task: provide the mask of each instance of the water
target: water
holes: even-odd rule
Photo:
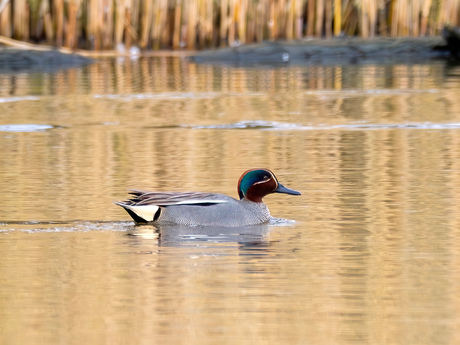
[[[5,74],[0,76],[0,295],[0,344],[153,344],[254,344],[459,344],[460,307],[460,186],[460,68],[437,62],[421,65],[299,66],[238,68],[190,64],[178,58],[151,58],[132,61],[103,60],[93,66],[47,74]],[[236,196],[236,183],[242,172],[253,167],[269,167],[284,185],[302,192],[302,196],[272,195],[265,199],[273,216],[281,219],[258,227],[232,229],[134,226],[128,215],[111,201],[125,199],[127,188],[210,191]]]

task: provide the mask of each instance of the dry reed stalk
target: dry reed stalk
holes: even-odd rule
[[[419,36],[420,23],[419,21],[421,9],[421,0],[412,0],[411,6],[412,6],[411,10],[410,27],[410,35],[413,36]]]
[[[221,47],[226,46],[228,29],[228,23],[229,19],[228,18],[228,4],[229,6],[228,0],[222,0],[220,3],[220,25],[219,36],[220,44],[219,44]]]
[[[241,0],[230,0],[230,13],[229,18],[230,16],[231,20],[229,28],[229,45],[233,46],[238,43],[238,31],[239,21],[238,23],[239,16],[240,4]],[[231,40],[232,43],[230,43]]]
[[[397,0],[396,4],[396,8],[395,19],[397,21],[398,25],[398,29],[395,36],[397,37],[397,36],[401,35],[404,30],[404,14],[405,8],[401,8],[403,7],[403,0]]]
[[[378,10],[379,22],[379,26],[378,33],[383,36],[387,36],[387,21],[385,11],[385,0],[378,0]]]
[[[263,22],[261,23],[262,27],[262,40],[264,40],[271,39],[272,35],[272,29],[273,25],[272,16],[272,6],[271,1],[273,0],[265,0],[265,3],[261,13],[261,19]]]
[[[357,34],[358,34],[359,26],[359,14],[358,14],[356,9],[353,9],[350,5],[350,9],[349,20],[347,24],[347,33],[349,36],[353,36]]]
[[[303,9],[303,0],[296,0],[295,5],[295,38],[299,41],[302,37],[302,29],[303,23],[304,17],[303,19],[304,14]]]
[[[15,0],[14,2],[13,21],[12,25],[13,29],[13,38],[20,40],[24,39],[25,34],[24,29],[25,15],[26,5],[26,1],[24,0]]]
[[[34,37],[38,38],[42,38],[44,34],[45,35],[46,35],[44,27],[45,27],[45,14],[49,12],[49,5],[48,1],[44,0],[42,0],[39,6],[38,7],[38,11],[36,15],[36,20],[34,32]]]
[[[55,31],[55,43],[57,47],[61,47],[63,45],[64,29],[64,1],[62,0],[54,0],[53,3],[53,11],[54,15],[53,15]]]
[[[98,50],[100,50],[105,49],[104,44],[105,29],[104,16],[104,0],[97,0],[97,12],[95,25],[96,29],[96,41],[98,45]]]
[[[140,8],[141,0],[130,0],[130,14],[129,18],[127,22],[127,29],[132,38],[136,43],[138,46],[140,43],[139,30]],[[102,1],[113,1],[111,0],[99,0]]]
[[[228,45],[232,47],[235,43],[235,29],[236,5],[237,7],[236,2],[239,0],[229,0],[229,14],[228,19],[229,17],[228,24]]]
[[[188,0],[187,2],[187,6],[186,8],[188,16],[187,21],[187,48],[191,50],[195,49],[196,35],[197,35],[196,28],[198,23],[197,8],[197,4],[196,0]]]
[[[293,39],[294,35],[294,27],[295,7],[295,0],[290,0],[287,5],[286,3],[287,9],[287,16],[286,20],[285,31],[284,29],[286,39],[291,40]]]
[[[453,25],[458,26],[460,26],[460,4],[457,0],[457,2],[454,2],[455,8],[455,9],[452,14],[454,17]]]
[[[439,1],[434,0],[430,9],[428,19],[428,33],[429,35],[433,35],[437,33],[437,25],[439,21]]]
[[[444,20],[443,22],[449,25],[454,25],[452,24],[456,21],[456,17],[454,20],[454,16],[455,18],[457,14],[455,11],[455,2],[451,0],[448,0],[444,2],[445,9],[445,13]]]
[[[438,26],[440,22],[445,22],[446,18],[445,13],[445,1],[441,1],[443,2],[438,2],[438,6],[437,11],[433,25],[435,32],[438,32],[439,28]]]
[[[247,20],[246,20],[248,16],[248,0],[240,0],[238,10],[236,14],[238,26],[237,28],[239,41],[242,45],[246,43],[247,29]]]
[[[44,29],[46,37],[47,43],[51,45],[52,44],[53,44],[54,33],[53,28],[51,16],[49,12],[46,12],[43,19]]]
[[[152,22],[152,9],[153,5],[152,1],[148,0],[142,0],[141,4],[142,10],[141,9],[140,30],[140,48],[146,48],[149,38],[150,30]]]
[[[76,32],[76,22],[77,8],[75,5],[75,1],[73,0],[69,0],[67,8],[68,8],[68,16],[66,32],[64,46],[70,48],[74,48],[75,36],[74,36]]]
[[[132,27],[130,23],[131,15],[131,9],[129,5],[128,5],[125,10],[124,15],[125,19],[124,20],[125,25],[124,28],[124,42],[123,42],[125,49],[130,49],[132,44],[133,35],[133,31]]]
[[[198,44],[198,48],[202,48],[206,47],[206,38],[208,33],[207,31],[208,27],[207,20],[209,20],[207,11],[208,3],[207,1],[199,0],[198,1],[198,19],[197,28]]]
[[[267,0],[264,0],[259,2],[256,6],[255,23],[255,38],[256,42],[260,42],[263,40],[264,36],[264,25],[265,25],[267,21],[265,19],[266,11],[266,4]]]
[[[159,26],[160,20],[159,15],[160,1],[158,0],[154,0],[152,6],[152,20],[151,29],[149,35],[150,39],[152,43],[152,49],[155,50],[159,49]]]
[[[217,9],[215,12],[213,2],[210,2],[202,0],[206,5],[205,25],[204,26],[206,34],[205,35],[206,41],[204,46],[202,47],[208,47],[211,45],[215,45],[212,43],[218,41],[213,38],[217,36],[217,28],[215,24],[217,22],[217,18],[214,17],[216,17],[218,12]]]
[[[4,10],[6,6],[9,2],[9,0],[3,0],[1,1],[0,2],[0,16],[2,12]]]
[[[122,44],[124,28],[125,26],[125,0],[115,0],[114,19],[114,29],[113,27],[114,35],[114,44],[116,47],[121,44]]]
[[[349,22],[351,15],[352,9],[350,5],[350,1],[348,0],[344,0],[344,1],[342,4],[342,28],[344,32],[347,31],[347,27],[349,26]]]
[[[69,0],[68,5],[68,21],[65,44],[66,47],[71,48],[76,48],[76,43],[78,39],[77,34],[76,27],[77,29],[77,16],[79,5],[80,5],[78,0]]]
[[[419,31],[420,36],[425,36],[427,32],[427,27],[429,11],[431,6],[431,0],[423,0],[423,2],[421,10],[421,16],[420,33]]]
[[[86,27],[89,49],[94,50],[99,50],[99,46],[100,47],[97,35],[98,5],[97,0],[87,0],[87,29]]]
[[[103,39],[102,44],[105,49],[113,49],[114,47],[113,41],[114,35],[114,4],[113,0],[104,0],[103,5],[100,11],[101,15],[101,20],[100,27],[103,35]]]
[[[440,29],[442,23],[449,25],[456,25],[453,23],[457,22],[457,20],[458,12],[455,10],[457,1],[455,0],[446,0],[442,2],[441,3],[441,11],[440,9],[441,14],[439,19],[438,22],[438,28]]]
[[[255,35],[256,29],[256,18],[257,12],[256,7],[253,1],[248,1],[247,8],[247,17],[245,18],[246,24],[246,30],[245,43],[250,44],[254,42]]]
[[[377,30],[377,16],[378,10],[377,1],[379,0],[370,0],[369,9],[369,24],[370,28],[369,29],[369,33],[370,37],[375,37]]]
[[[307,26],[305,36],[311,37],[314,35],[315,13],[315,4],[316,4],[314,0],[307,0],[308,2],[307,22]],[[340,1],[342,0],[337,0]]]
[[[12,35],[11,15],[11,4],[12,3],[8,2],[4,4],[4,6],[0,12],[0,35],[10,38]]]
[[[174,12],[173,42],[172,40],[173,49],[179,49],[180,47],[180,42],[181,36],[180,38],[181,31],[181,27],[182,7],[182,1],[180,0],[176,0],[176,6]]]
[[[275,2],[272,0],[270,0],[269,5],[269,18],[268,22],[269,30],[269,38],[270,40],[274,40],[276,37],[276,25],[277,25],[276,21],[276,17],[275,15],[276,11],[275,6]]]
[[[326,38],[328,38],[332,37],[332,18],[333,20],[332,0],[324,0],[326,1],[325,8],[325,32]]]
[[[97,10],[95,27],[96,29],[96,41],[98,46],[98,50],[106,49],[105,48],[104,43],[106,24],[104,20],[104,1],[106,0],[97,0]]]
[[[407,32],[406,36],[410,36],[411,35],[412,23],[411,21],[413,9],[413,5],[415,0],[407,0],[406,4],[405,15],[403,19],[404,25],[405,23],[406,32]]]
[[[23,40],[28,41],[29,39],[29,35],[30,31],[29,27],[30,15],[30,8],[28,3],[25,3],[24,14],[23,30],[24,34]]]
[[[459,26],[460,20],[460,3],[457,1],[453,1],[453,9],[451,13],[452,17],[452,25],[457,26]]]
[[[369,23],[368,19],[369,7],[369,1],[372,1],[370,0],[362,0],[360,8],[360,21],[361,37],[366,38],[370,37],[369,36]]]
[[[156,50],[160,49],[162,42],[162,33],[167,31],[167,26],[166,26],[168,18],[167,13],[168,15],[168,5],[167,0],[156,0],[154,4],[153,17],[153,22],[151,36],[153,49]]]
[[[390,7],[390,23],[391,29],[390,36],[392,37],[396,37],[398,34],[398,20],[397,15],[398,11],[397,0],[391,0]]]
[[[277,17],[276,21],[274,22],[276,23],[275,28],[275,39],[284,38],[285,38],[286,26],[287,17],[286,16],[286,5],[285,0],[277,0],[275,9],[276,7],[275,17]]]
[[[136,30],[132,24],[130,22],[128,18],[126,20],[125,45],[128,48],[130,48],[133,40],[136,42],[136,45],[140,46],[140,38]],[[129,9],[126,13],[127,17],[131,18],[131,15]]]
[[[174,8],[170,8],[170,7],[167,1],[166,4],[166,14],[162,15],[163,20],[161,32],[160,30],[160,45],[163,47],[171,47],[173,38],[174,30],[175,13]]]
[[[325,0],[317,0],[316,3],[316,22],[315,35],[316,37],[320,37],[322,36],[322,32],[324,16]]]
[[[399,0],[399,12],[400,16],[399,17],[401,31],[400,29],[399,35],[403,36],[407,36],[409,35],[408,14],[409,5],[407,0]]]
[[[341,34],[342,18],[342,9],[341,4],[342,6],[342,0],[334,0],[334,34],[335,36],[339,36]]]
[[[209,2],[200,0],[197,5],[198,7],[197,29],[198,41],[198,48],[204,48],[206,44],[205,45],[206,40],[207,28],[206,19],[207,21],[207,13],[206,8],[208,3]]]

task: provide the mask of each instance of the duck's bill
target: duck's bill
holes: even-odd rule
[[[287,188],[280,184],[278,184],[278,188],[275,191],[275,193],[282,193],[294,195],[301,195],[301,193],[297,191]]]

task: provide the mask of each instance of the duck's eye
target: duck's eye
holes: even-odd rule
[[[264,175],[263,179],[265,180],[269,180],[271,178],[267,175]]]

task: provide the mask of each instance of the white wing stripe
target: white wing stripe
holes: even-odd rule
[[[199,204],[208,203],[212,204],[219,203],[225,203],[229,201],[225,200],[215,200],[209,199],[211,200],[202,199],[198,199],[196,200],[186,200],[174,203],[174,205],[180,205],[195,204]]]

